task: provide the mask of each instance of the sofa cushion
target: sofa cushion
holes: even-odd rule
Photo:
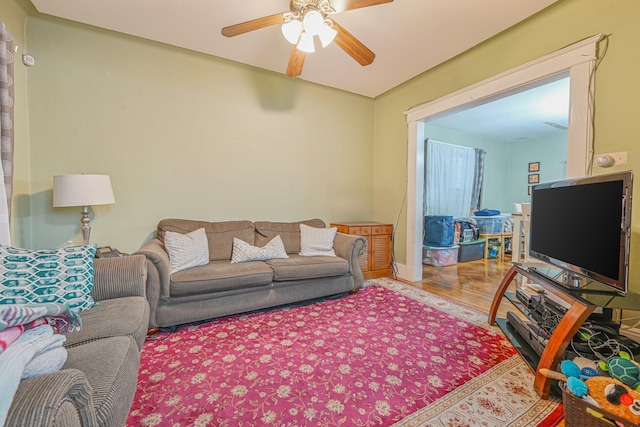
[[[306,279],[343,275],[349,273],[349,265],[348,261],[340,257],[316,256],[303,256],[292,254],[288,259],[274,259],[265,262],[273,269],[274,277],[274,281],[282,281]]]
[[[101,301],[99,305],[80,314],[83,325],[81,330],[72,332],[67,335],[67,339],[64,345],[68,348],[98,339],[115,336],[132,336],[140,349],[144,341],[149,324],[149,312],[148,305],[144,297],[133,296],[106,300]]]
[[[169,256],[171,268],[171,273],[190,268],[207,264],[209,260],[208,240],[204,228],[199,228],[191,232],[184,234],[165,230],[164,241]]]
[[[262,247],[255,246],[236,238],[234,238],[233,250],[231,263],[236,263],[252,261],[264,261],[269,259],[282,258],[289,258],[279,235],[275,237],[268,243]]]
[[[49,302],[66,303],[75,313],[92,307],[96,304],[91,294],[94,284],[94,268],[93,261],[96,250],[95,246],[77,246],[59,249],[53,249],[31,250],[0,246],[0,303],[11,304],[45,303]]]
[[[99,426],[124,426],[131,407],[136,389],[137,377],[139,366],[139,349],[133,338],[129,336],[122,336],[96,340],[68,349],[68,357],[63,369],[73,368],[82,371],[85,375],[93,391],[92,398],[97,420]]]
[[[204,228],[206,233],[209,247],[209,258],[211,261],[218,260],[230,260],[232,255],[233,241],[233,237],[249,242],[255,242],[255,230],[253,222],[249,221],[205,222],[207,221],[202,221],[179,219],[164,219],[159,222],[157,230],[158,237],[164,242],[164,232],[171,231],[184,234],[191,232],[199,228]]]
[[[255,222],[255,242],[256,246],[263,246],[277,235],[280,235],[288,254],[298,254],[301,248],[300,243],[300,224],[304,224],[308,226],[320,228],[326,227],[324,221],[320,219],[313,219],[297,222],[277,222],[259,221]]]
[[[213,261],[204,266],[191,268],[171,275],[170,292],[171,297],[201,295],[224,291],[250,288],[269,285],[273,279],[273,270],[262,261],[255,261],[231,264],[229,260],[224,261]]]

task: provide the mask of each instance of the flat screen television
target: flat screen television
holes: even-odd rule
[[[602,283],[617,293],[623,294],[628,291],[628,270],[629,264],[631,208],[633,172],[627,171],[540,184],[532,187],[529,252],[531,256],[571,273]]]

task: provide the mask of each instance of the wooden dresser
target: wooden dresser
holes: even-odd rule
[[[388,276],[392,276],[392,236],[393,226],[390,224],[386,224],[375,222],[336,222],[329,225],[332,227],[337,227],[338,232],[346,234],[358,235],[366,238],[368,243],[368,251],[360,257],[360,262],[365,280],[375,278]]]

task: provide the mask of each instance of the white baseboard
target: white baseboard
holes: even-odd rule
[[[398,278],[409,282],[415,282],[415,272],[410,268],[407,265],[403,264],[396,263],[395,265]]]

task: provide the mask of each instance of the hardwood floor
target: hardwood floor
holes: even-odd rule
[[[423,281],[410,283],[412,285],[430,292],[459,302],[466,305],[488,313],[496,290],[503,277],[511,266],[511,262],[504,262],[497,259],[482,260],[460,263],[450,266],[436,267],[423,264]],[[498,317],[505,317],[508,310],[514,310],[512,305],[506,301],[501,303],[498,313]]]

